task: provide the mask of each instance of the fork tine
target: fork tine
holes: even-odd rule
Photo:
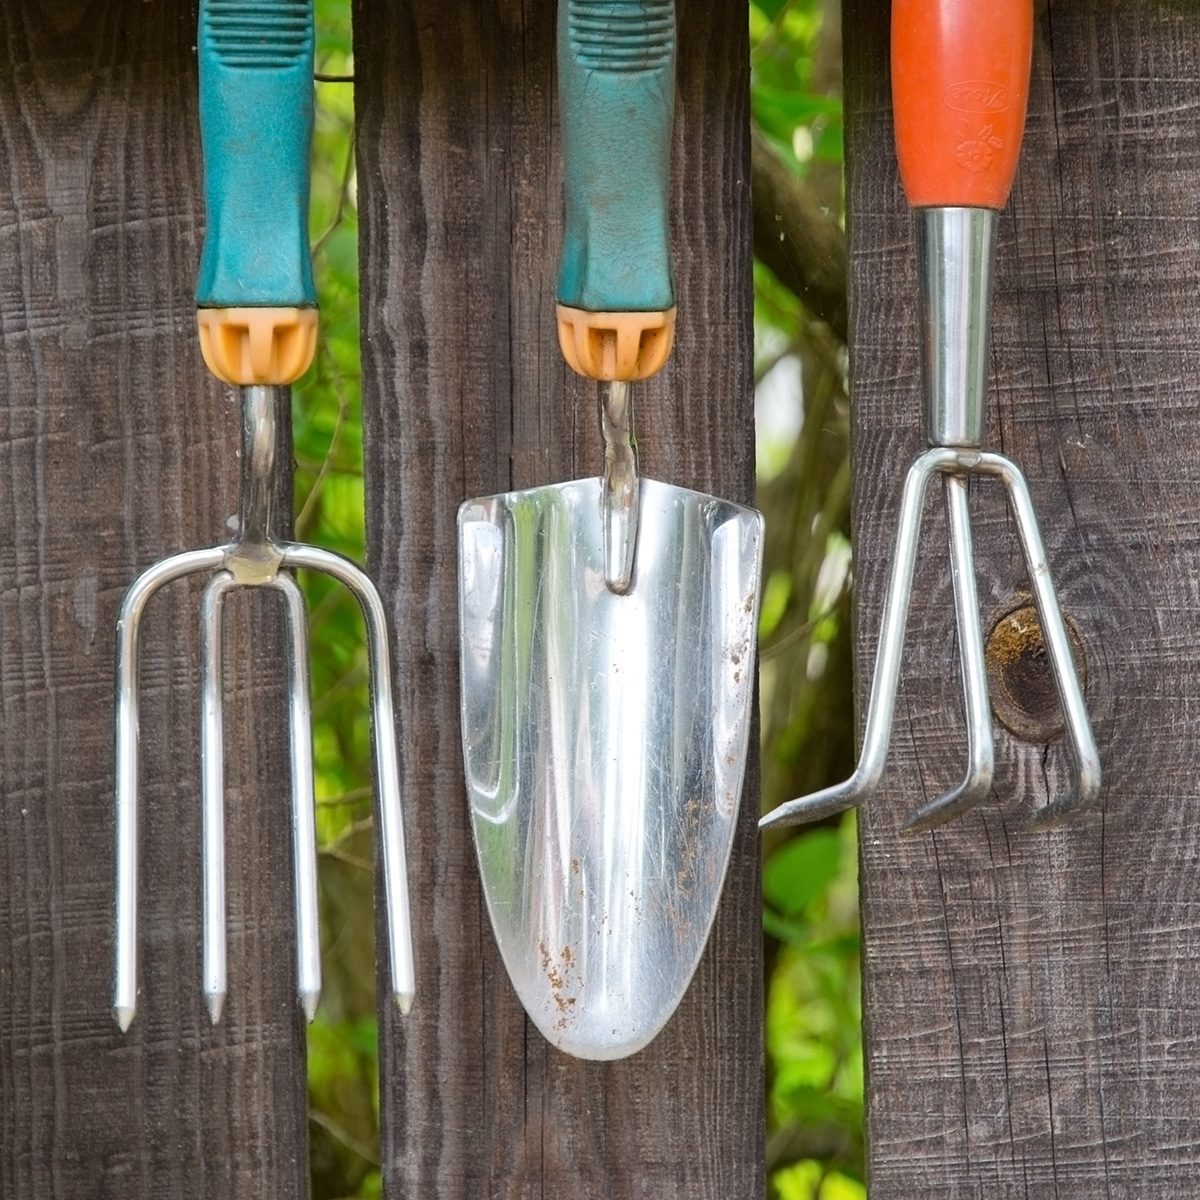
[[[284,549],[284,565],[323,572],[338,580],[354,595],[362,610],[367,634],[377,795],[378,839],[381,846],[393,995],[403,1015],[411,1010],[415,993],[415,972],[400,781],[396,744],[396,722],[391,683],[391,669],[385,609],[373,582],[355,563],[337,554],[314,546],[290,543]]]
[[[319,923],[314,781],[312,757],[311,708],[307,614],[303,593],[291,574],[277,574],[269,584],[285,597],[289,636],[288,649],[289,674],[291,784],[295,916],[297,932],[297,986],[299,998],[309,1022],[315,1017],[322,986]]]
[[[202,689],[201,720],[203,934],[203,991],[212,1024],[219,1023],[227,991],[227,956],[225,858],[223,707],[223,610],[225,596],[237,585],[228,570],[214,575],[204,590],[201,609]]]
[[[944,474],[943,491],[948,514],[949,540],[963,691],[964,714],[967,732],[968,762],[964,779],[958,786],[918,808],[906,824],[905,832],[914,833],[934,828],[969,810],[984,800],[990,792],[994,771],[994,749],[990,714],[984,645],[975,572],[969,505],[968,479],[964,476]]]
[[[117,624],[116,645],[116,679],[115,782],[116,868],[114,921],[114,963],[113,1016],[122,1031],[127,1031],[136,1013],[137,993],[138,783],[140,623],[149,599],[163,586],[189,573],[215,569],[223,559],[224,549],[217,547],[178,554],[152,565],[140,575],[126,593]]]

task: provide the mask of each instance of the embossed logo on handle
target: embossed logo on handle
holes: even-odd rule
[[[1003,139],[996,135],[994,127],[990,122],[978,128],[973,128],[972,124],[964,120],[959,122],[956,160],[961,167],[974,173],[982,172],[991,165],[995,151],[1002,149],[1004,145]]]
[[[1009,108],[1011,101],[1009,89],[1005,86],[985,81],[960,81],[950,85],[943,92],[943,100],[947,107],[962,112],[986,114],[1002,112]]]

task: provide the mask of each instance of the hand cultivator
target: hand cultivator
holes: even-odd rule
[[[922,806],[907,823],[910,830],[932,828],[980,803],[992,789],[993,753],[982,630],[975,579],[968,496],[968,477],[981,474],[1005,486],[1025,560],[1074,764],[1073,786],[1039,812],[1034,823],[1042,827],[1093,804],[1101,787],[1101,769],[1082,690],[1027,484],[1016,463],[983,447],[993,265],[998,210],[1006,203],[1017,166],[1028,92],[1032,36],[1032,3],[1026,0],[980,5],[971,0],[892,0],[892,78],[898,155],[906,194],[916,212],[924,384],[923,413],[928,448],[910,467],[903,490],[893,565],[883,609],[882,627],[860,759],[849,781],[786,803],[762,818],[760,828],[811,821],[859,804],[879,786],[886,763],[925,492],[933,475],[941,475],[946,506],[968,742],[968,767],[961,785]]]
[[[315,349],[317,317],[307,232],[309,144],[312,124],[313,25],[310,0],[202,0],[200,11],[200,97],[208,226],[197,291],[199,329],[204,360],[218,379],[240,387],[243,407],[240,512],[231,542],[175,555],[146,569],[126,595],[119,618],[116,739],[117,869],[114,1017],[124,1030],[134,1018],[137,991],[138,723],[139,626],[147,602],[162,585],[197,572],[214,572],[202,602],[203,986],[211,1019],[219,1021],[226,993],[222,612],[227,593],[239,587],[268,587],[282,594],[289,632],[290,741],[298,990],[308,1018],[315,1012],[321,986],[306,612],[302,594],[291,573],[296,567],[326,573],[344,585],[361,605],[368,635],[379,828],[384,866],[392,989],[403,1012],[411,1007],[414,990],[413,956],[385,609],[375,587],[359,566],[334,552],[282,539],[275,526],[276,406],[311,362]]]

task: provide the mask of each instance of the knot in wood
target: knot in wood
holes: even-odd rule
[[[1061,707],[1036,608],[1031,602],[1023,601],[995,621],[987,637],[986,659],[991,705],[997,720],[1015,736],[1030,743],[1043,744],[1059,738],[1065,730]],[[1064,613],[1069,641],[1081,684],[1086,687],[1086,662],[1082,640],[1073,621]]]

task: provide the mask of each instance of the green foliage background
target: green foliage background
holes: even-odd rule
[[[849,688],[849,481],[845,346],[783,283],[756,264],[756,364],[759,386],[759,503],[768,516],[768,561],[761,629],[764,807],[820,786],[848,769],[852,733]],[[855,828],[851,817],[764,843],[764,931],[767,963],[768,1155],[771,1194],[781,1200],[852,1200],[863,1197],[862,1070]],[[302,580],[309,596],[326,989],[308,1040],[313,1200],[379,1197],[377,1041],[371,908],[370,751],[364,640],[352,599],[318,576]],[[318,72],[311,225],[323,327],[316,365],[294,392],[297,536],[363,559],[363,487],[350,0],[318,0]],[[753,119],[763,141],[839,225],[842,211],[840,61],[840,5],[834,0],[751,0]]]

